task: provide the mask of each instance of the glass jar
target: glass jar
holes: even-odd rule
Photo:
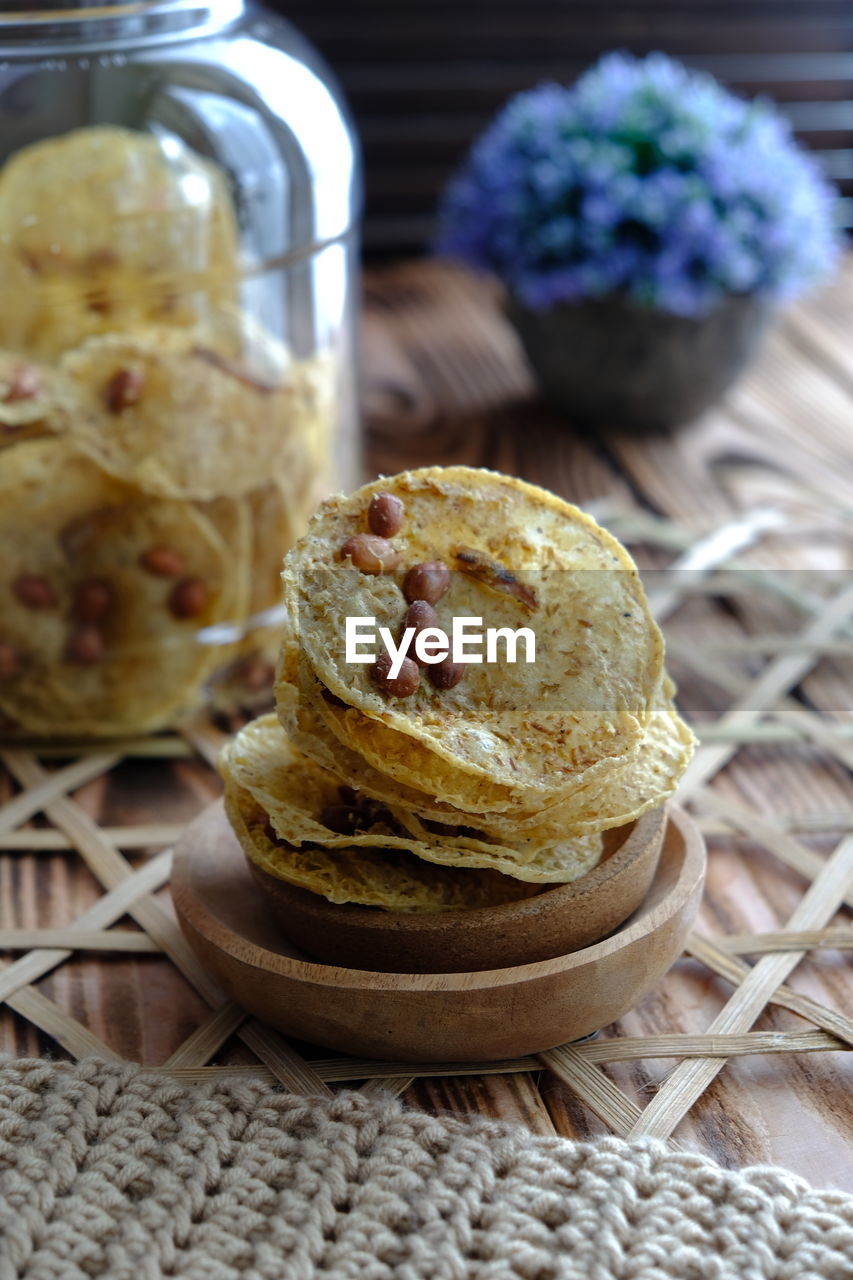
[[[287,22],[241,0],[147,3],[1,7],[0,26],[0,730],[5,737],[112,737],[161,729],[212,697],[220,702],[264,696],[278,644],[280,559],[325,491],[355,482],[357,465],[353,333],[360,179],[355,138],[335,86],[314,51]]]

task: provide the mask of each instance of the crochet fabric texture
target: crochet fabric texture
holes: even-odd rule
[[[298,1097],[238,1078],[193,1086],[126,1064],[6,1059],[0,1071],[0,1280],[154,1279],[163,1276],[210,1280],[847,1280],[853,1276],[853,1196],[810,1189],[804,1181],[777,1168],[725,1171],[702,1156],[672,1150],[659,1142],[604,1138],[587,1144],[540,1137],[497,1123],[436,1118],[346,1091],[332,1099]]]

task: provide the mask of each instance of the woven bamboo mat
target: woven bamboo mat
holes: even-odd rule
[[[824,296],[787,314],[757,367],[723,407],[674,440],[586,442],[533,400],[527,372],[490,288],[439,265],[412,264],[373,276],[367,282],[364,345],[371,470],[388,471],[429,461],[466,461],[516,472],[583,503],[633,550],[667,637],[670,667],[701,744],[679,796],[697,814],[710,850],[707,892],[684,957],[639,1007],[593,1040],[528,1059],[489,1065],[413,1067],[346,1059],[284,1040],[229,1005],[190,953],[172,917],[167,888],[171,846],[184,825],[219,788],[210,763],[228,726],[201,720],[180,733],[118,744],[3,750],[0,783],[0,1048],[17,1053],[134,1058],[191,1079],[235,1071],[276,1079],[293,1091],[325,1091],[341,1080],[400,1092],[415,1106],[517,1119],[537,1132],[651,1134],[703,1149],[730,1166],[774,1160],[820,1184],[853,1188],[853,965],[853,694],[853,430],[853,361],[846,336],[853,332],[853,268]]]

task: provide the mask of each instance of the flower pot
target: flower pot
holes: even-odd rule
[[[775,309],[769,300],[753,295],[729,296],[705,317],[694,319],[639,306],[615,297],[557,306],[545,311],[534,311],[511,299],[507,307],[543,394],[576,423],[597,430],[649,432],[673,429],[695,418],[723,395],[755,354]]]

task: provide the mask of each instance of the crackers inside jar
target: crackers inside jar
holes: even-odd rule
[[[32,544],[33,565],[20,567],[24,598],[14,595],[0,638],[0,706],[18,732],[100,734],[145,730],[211,693],[210,672],[224,670],[216,705],[236,705],[245,689],[268,698],[272,681],[282,560],[317,501],[327,477],[337,362],[317,352],[299,360],[243,306],[254,294],[241,273],[240,240],[227,173],[176,138],[94,125],[33,144],[13,154],[0,171],[0,449],[66,436],[68,446],[10,458],[4,479],[10,504],[3,536],[11,547],[16,518]],[[80,565],[93,564],[86,605],[75,605],[66,594],[75,569],[51,539],[75,521],[92,536],[80,545]],[[130,568],[104,550],[111,538],[117,552],[132,539],[152,541],[145,584],[132,608],[121,603],[120,579],[130,588]],[[142,607],[175,576],[174,564],[192,564],[186,541],[195,539],[201,563],[171,585],[165,626],[159,609]],[[147,655],[137,678],[122,691],[121,676],[136,652]],[[57,604],[38,603],[41,580],[48,581]],[[16,476],[43,474],[44,493],[32,477],[15,495]],[[148,669],[159,665],[164,679],[148,686]],[[18,607],[37,613],[30,633]],[[68,459],[69,477],[58,480],[58,458]],[[197,617],[202,640],[185,644]]]
[[[238,231],[225,173],[176,138],[155,136],[111,126],[91,126],[27,146],[12,156],[0,172],[0,344],[44,357],[54,357],[93,334],[112,333],[154,323],[182,326],[198,324],[220,305],[236,300],[238,284]]]
[[[294,409],[295,393],[288,376],[288,356],[282,347],[252,330],[252,339],[238,356],[228,354],[230,342],[213,345],[209,333],[159,328],[91,339],[62,359],[61,371],[75,386],[78,408],[70,428],[76,441],[104,470],[150,493],[165,497],[207,500],[223,495],[240,496],[267,484],[271,476],[284,477],[295,486],[300,483],[301,433]]]
[[[205,680],[223,658],[221,631],[227,632],[241,606],[239,577],[231,571],[229,548],[208,518],[187,503],[148,496],[101,471],[65,437],[30,440],[6,452],[0,478],[0,552],[4,569],[0,589],[4,597],[0,626],[0,710],[27,734],[113,736],[160,727],[195,704]]]

